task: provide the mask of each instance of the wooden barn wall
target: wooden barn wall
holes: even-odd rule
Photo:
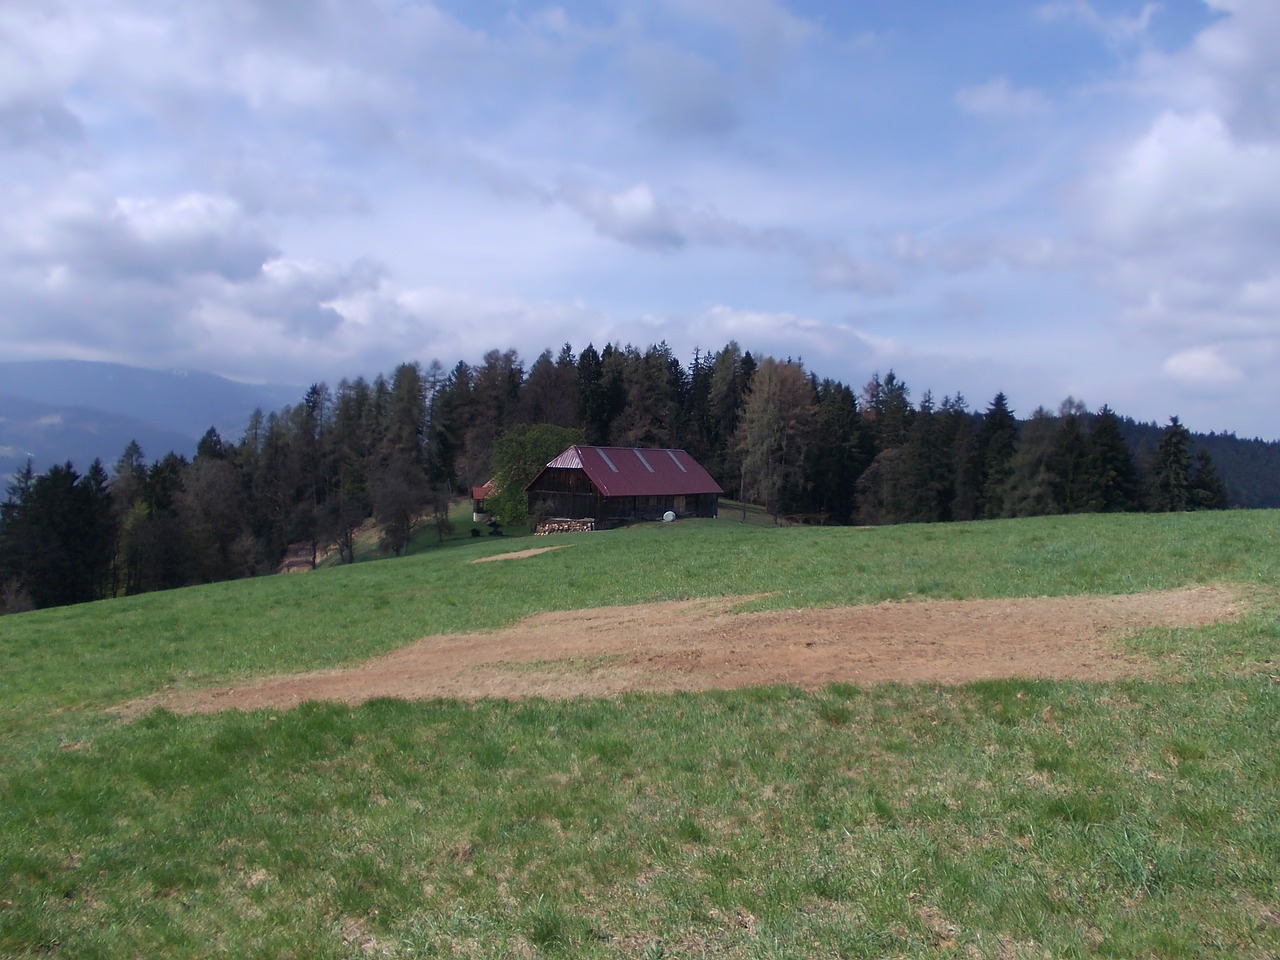
[[[548,516],[576,519],[589,518],[607,522],[634,519],[658,520],[668,511],[674,511],[678,516],[717,517],[719,496],[714,494],[603,498],[598,495],[584,471],[576,469],[554,468],[546,470],[528,491],[530,513],[544,512]]]

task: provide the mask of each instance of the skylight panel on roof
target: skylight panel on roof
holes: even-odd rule
[[[595,450],[601,457],[611,470],[613,473],[619,473],[619,470],[601,447],[594,447]]]
[[[647,468],[650,473],[657,473],[639,449],[635,449],[634,452],[643,465]]]
[[[667,453],[682,473],[688,473],[688,471],[677,456],[675,451],[671,450],[666,450]]]

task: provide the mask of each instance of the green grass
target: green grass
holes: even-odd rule
[[[473,542],[480,537],[491,536],[487,525],[473,522],[473,504],[469,498],[451,503],[449,514],[452,529],[442,535],[436,531],[429,518],[424,518],[412,533],[409,544],[404,553],[410,555],[437,550],[441,548],[461,546]],[[380,528],[372,526],[357,532],[353,560],[357,563],[389,558],[392,554],[383,547]],[[508,525],[502,528],[502,537],[508,539],[530,536],[533,530],[528,523]],[[321,568],[341,567],[341,560],[336,549],[318,563]]]
[[[756,526],[776,527],[780,525],[771,514],[762,506],[721,498],[719,505],[719,519],[738,523]]]
[[[470,565],[466,560],[529,546],[489,538],[407,558],[0,618],[0,956],[746,956],[1277,956],[1280,945],[1280,512],[1234,512],[1215,515],[1084,517],[874,530],[771,528],[706,520],[555,539],[569,548],[512,563]],[[1001,680],[958,687],[836,685],[813,695],[786,688],[561,702],[394,702],[182,718],[160,710],[123,724],[109,707],[161,689],[356,661],[427,633],[492,627],[541,610],[721,595],[761,595],[750,607],[785,607],[902,599],[1132,592],[1197,583],[1232,583],[1247,603],[1241,620],[1200,630],[1147,630],[1129,643],[1158,663],[1160,680],[1100,684]]]

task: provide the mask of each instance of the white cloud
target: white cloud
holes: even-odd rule
[[[1280,134],[1280,47],[1275,38],[1280,35],[1280,5],[1270,0],[1207,0],[1209,6],[1221,14],[1221,18],[1201,31],[1187,49],[1170,54],[1154,51],[1146,55],[1141,63],[1140,78],[1150,93],[1169,101],[1175,108],[1192,112],[1207,111],[1219,117],[1236,139],[1274,141]]]
[[[1280,86],[1280,58],[1272,39],[1280,28],[1280,7],[1265,0],[1215,0],[1213,5],[1225,15],[1201,31],[1186,50],[1172,55],[1148,55],[1142,60],[1139,79],[1142,96],[1156,98],[1156,111],[1141,129],[1103,154],[1074,199],[1085,257],[1094,279],[1117,300],[1119,318],[1146,343],[1176,350],[1160,367],[1175,384],[1224,387],[1265,375],[1248,358],[1273,354],[1280,348],[1280,191],[1276,187],[1280,154]],[[1208,337],[1219,341],[1217,346],[1203,346]]]
[[[818,32],[814,24],[796,15],[776,0],[666,0],[666,5],[681,15],[713,26],[730,34],[738,44],[739,54],[756,75],[770,75],[786,60],[798,53],[804,44]]]
[[[170,197],[127,196],[115,198],[104,197],[99,185],[82,177],[60,181],[49,198],[36,198],[21,190],[9,196],[11,208],[0,221],[8,236],[0,251],[6,251],[14,263],[46,272],[57,270],[72,277],[151,283],[164,285],[188,276],[213,275],[239,280],[258,274],[264,262],[276,254],[273,245],[232,199],[222,196],[192,192]]]
[[[1159,3],[1146,3],[1137,14],[1129,16],[1121,15],[1107,16],[1102,13],[1088,0],[1057,0],[1037,8],[1040,16],[1047,20],[1070,20],[1081,24],[1097,33],[1112,44],[1130,43],[1143,37],[1147,32],[1153,18],[1160,10]]]
[[[243,215],[237,204],[225,197],[191,193],[168,199],[144,197],[122,197],[109,210],[68,222],[62,226],[72,268],[94,273],[124,274],[161,282],[183,275],[211,274],[237,280],[255,276],[275,249]]]
[[[1201,246],[1210,237],[1221,242],[1245,241],[1280,244],[1275,225],[1280,212],[1280,190],[1276,190],[1276,171],[1280,169],[1280,144],[1242,143],[1235,140],[1221,118],[1211,113],[1182,114],[1165,111],[1139,139],[1126,147],[1103,169],[1090,186],[1099,229],[1111,241],[1125,246],[1151,248],[1165,243],[1187,241]]]
[[[1218,386],[1236,383],[1243,378],[1243,372],[1223,356],[1219,347],[1207,346],[1183,351],[1168,357],[1163,364],[1163,370],[1170,377],[1183,383],[1199,386]]]
[[[547,197],[567,206],[590,222],[599,234],[641,249],[673,250],[688,245],[736,248],[789,254],[807,260],[815,255],[817,244],[808,238],[782,228],[757,228],[732,219],[707,206],[695,206],[680,196],[661,198],[648,182],[639,182],[615,191],[578,183],[563,184]]]
[[[567,187],[561,191],[562,198],[592,223],[601,234],[638,247],[656,249],[668,249],[682,246],[686,241],[686,236],[676,223],[677,217],[671,209],[658,201],[649,185],[645,183],[637,183],[625,189],[612,193],[592,188]]]
[[[0,340],[8,351],[214,368],[244,377],[305,380],[386,369],[405,358],[456,360],[508,343],[534,355],[548,344],[652,337],[690,348],[737,336],[747,349],[803,354],[825,373],[856,380],[889,361],[921,387],[1012,392],[1102,381],[1097,355],[1145,372],[1162,415],[1185,386],[1216,396],[1264,380],[1260,357],[1280,357],[1280,133],[1275,0],[1211,0],[1218,18],[1180,48],[1156,49],[1190,17],[1136,1],[1068,0],[1039,7],[1052,32],[1011,7],[943,42],[906,12],[826,5],[819,23],[785,0],[663,0],[647,4],[312,3],[305,0],[101,0],[89,3],[0,3]],[[1078,58],[1085,29],[1105,39],[1103,54]],[[1088,316],[1090,336],[1047,336]],[[1266,410],[1276,388],[1257,387],[1249,409]],[[1007,45],[1046,43],[1033,56]],[[1002,123],[958,122],[957,112]]]
[[[963,88],[956,93],[956,104],[966,112],[983,118],[996,119],[1020,119],[1049,113],[1051,107],[1050,102],[1040,91],[1033,89],[1015,89],[1005,77],[999,77],[978,86]]]

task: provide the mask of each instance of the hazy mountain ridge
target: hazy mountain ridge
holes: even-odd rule
[[[130,440],[136,439],[149,459],[156,459],[171,451],[192,456],[199,438],[213,425],[227,439],[238,441],[255,407],[268,412],[299,401],[305,391],[303,387],[243,384],[200,371],[160,371],[115,364],[80,361],[32,361],[28,362],[0,362],[0,474],[8,475],[31,459],[37,472],[70,459],[82,471],[97,457],[111,467]]]
[[[37,473],[69,460],[82,472],[97,456],[110,468],[130,440],[137,440],[148,457],[160,457],[171,450],[189,457],[194,454],[198,438],[131,418],[89,408],[44,404],[9,396],[0,396],[0,477],[10,476],[30,460]]]

